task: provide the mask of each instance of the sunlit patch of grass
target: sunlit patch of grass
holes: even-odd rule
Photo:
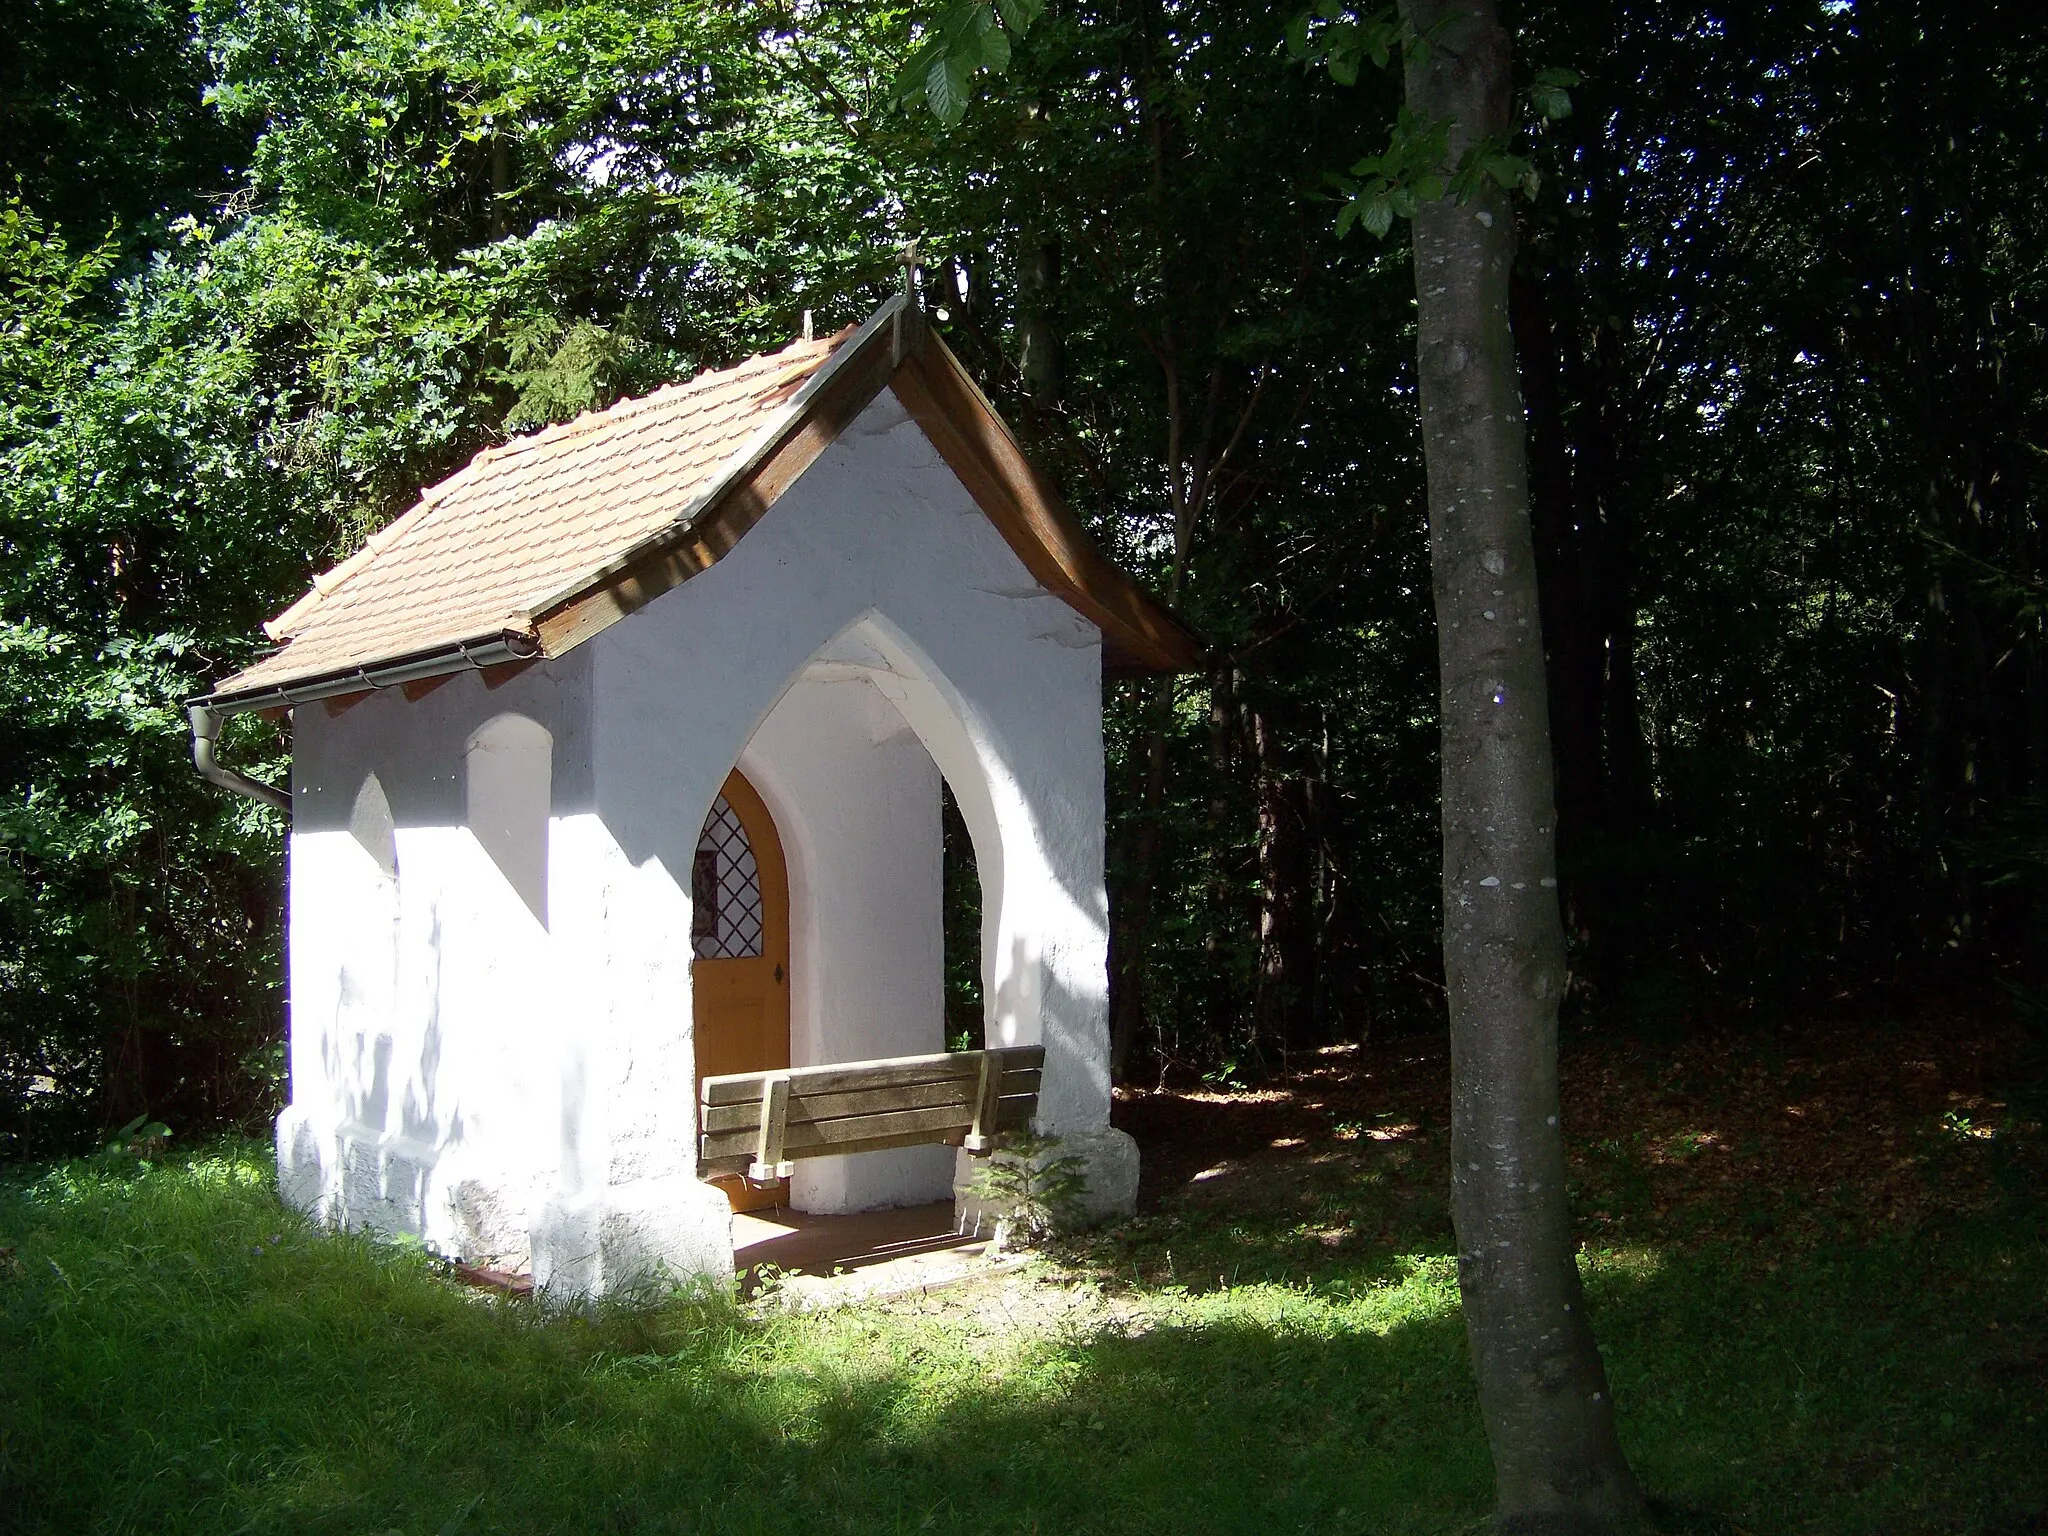
[[[1707,1130],[1687,1130],[1666,1138],[1652,1150],[1652,1159],[1660,1163],[1685,1162],[1702,1154],[1725,1145],[1723,1138],[1717,1133]]]
[[[74,1165],[0,1191],[0,1245],[17,1249],[17,1269],[0,1290],[0,1486],[26,1531],[698,1531],[1378,1529],[1455,1527],[1484,1507],[1485,1470],[1441,1273],[1346,1296],[1267,1282],[1223,1290],[1157,1289],[1134,1328],[1001,1329],[866,1310],[758,1318],[715,1299],[560,1316],[455,1287],[426,1254],[315,1229],[276,1205],[261,1148],[120,1174]]]
[[[1072,1307],[1016,1322],[1003,1296],[926,1315],[883,1307],[759,1316],[719,1297],[561,1315],[456,1286],[427,1254],[314,1229],[276,1204],[265,1149],[248,1147],[128,1171],[73,1165],[0,1187],[0,1247],[16,1251],[0,1289],[0,1509],[23,1532],[876,1532],[1418,1532],[1467,1530],[1485,1513],[1490,1479],[1468,1369],[1447,1223],[1396,1171],[1376,1182],[1330,1177],[1286,1201],[1212,1206],[1202,1188],[1123,1228],[1078,1241],[1062,1255]],[[2048,1498],[2042,1209],[2031,1198],[1937,1229],[1781,1253],[1764,1244],[1595,1243],[1581,1261],[1632,1458],[1681,1529],[1767,1531],[2023,1530]]]
[[[1960,1109],[1949,1109],[1940,1116],[1939,1127],[1940,1132],[1952,1138],[1967,1141],[1995,1141],[1999,1135],[1999,1126],[1984,1123],[1970,1113]]]
[[[1391,1111],[1373,1115],[1369,1120],[1341,1120],[1332,1125],[1332,1134],[1340,1141],[1398,1142],[1420,1135],[1422,1127],[1414,1121],[1404,1119]]]

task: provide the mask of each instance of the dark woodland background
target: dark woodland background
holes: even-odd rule
[[[912,33],[904,6],[431,0],[25,0],[0,44],[0,1157],[55,1152],[147,1111],[181,1131],[262,1122],[281,1088],[280,822],[192,774],[180,702],[252,654],[258,623],[428,484],[492,441],[788,340],[808,309],[828,328],[860,318],[902,281],[897,252],[915,239],[935,320],[1111,551],[1173,601],[1214,648],[1203,674],[1109,688],[1113,1009],[1120,1071],[1244,1080],[1324,1041],[1440,1028],[1434,674],[1406,233],[1336,235],[1332,176],[1387,144],[1399,81],[1369,72],[1348,88],[1288,57],[1289,7],[1055,0],[956,130],[891,93]],[[1571,115],[1528,127],[1540,188],[1523,203],[1513,316],[1530,422],[1575,1028],[1672,1028],[1878,986],[2006,991],[2039,1019],[2048,881],[2048,643],[2043,531],[2048,456],[2048,26],[2024,3],[1563,1],[1510,6],[1521,72],[1573,70]],[[229,747],[275,774],[287,743],[245,718]],[[952,945],[954,1028],[973,1030],[971,950]],[[971,869],[949,868],[956,919],[972,905]]]

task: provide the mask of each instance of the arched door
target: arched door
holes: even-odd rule
[[[692,869],[693,1006],[696,1073],[699,1084],[705,1076],[786,1068],[791,1064],[790,1045],[788,882],[781,844],[767,806],[737,769],[729,775],[702,828]],[[787,1180],[756,1187],[735,1176],[714,1181],[726,1190],[735,1210],[757,1209],[787,1203]]]

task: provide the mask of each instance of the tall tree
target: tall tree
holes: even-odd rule
[[[1535,551],[1530,522],[1525,426],[1508,315],[1515,221],[1498,180],[1469,174],[1474,163],[1499,153],[1513,126],[1510,43],[1490,0],[1402,0],[1401,16],[1411,36],[1403,71],[1411,123],[1444,130],[1435,198],[1418,197],[1413,217],[1420,403],[1439,647],[1445,964],[1453,1066],[1453,1203],[1464,1314],[1497,1481],[1497,1519],[1502,1530],[1610,1531],[1641,1524],[1643,1500],[1619,1446],[1609,1385],[1584,1309],[1570,1230],[1558,1091],[1557,1020],[1566,971],[1555,867],[1555,805]]]
[[[208,64],[187,0],[15,0],[0,35],[0,193],[21,197],[73,245],[90,246],[118,226],[124,244],[136,244],[149,229],[223,198],[237,186],[249,151],[249,137],[210,111],[203,100]]]
[[[755,0],[32,0],[0,42],[0,383],[0,676],[0,1154],[61,1144],[146,1106],[180,1126],[263,1111],[277,1059],[275,819],[200,793],[175,703],[243,656],[259,616],[481,444],[787,338],[808,308],[826,328],[867,312],[908,237],[946,264],[946,334],[1114,554],[1183,603],[1217,660],[1166,693],[1124,682],[1106,698],[1115,1014],[1131,1072],[1259,1073],[1284,1046],[1440,1024],[1438,716],[1407,248],[1332,237],[1323,173],[1395,121],[1399,81],[1378,69],[1344,92],[1307,77],[1277,48],[1291,10],[1204,0],[945,0],[800,8]],[[1516,202],[1517,314],[1571,964],[1567,1019],[1680,1028],[1698,1012],[1927,969],[2036,987],[2048,893],[2048,328],[2048,143],[2038,131],[2048,65],[2037,0],[1729,0],[1678,15],[1650,0],[1514,0],[1517,73],[1556,59],[1584,72],[1576,113],[1522,147],[1546,189]],[[900,107],[906,16],[920,20],[919,101],[992,98],[946,133]],[[1317,5],[1305,28],[1397,39],[1391,0]],[[251,719],[243,760],[283,748]]]
[[[1643,1523],[1643,1499],[1620,1448],[1607,1380],[1585,1313],[1570,1231],[1558,1094],[1557,1019],[1566,973],[1555,864],[1555,812],[1541,620],[1521,402],[1507,304],[1516,237],[1507,191],[1520,167],[1505,151],[1513,126],[1510,45],[1489,0],[1403,0],[1399,35],[1383,15],[1347,29],[1345,47],[1375,53],[1405,33],[1407,112],[1389,154],[1378,159],[1380,190],[1355,202],[1373,228],[1413,209],[1419,402],[1427,475],[1432,570],[1439,645],[1445,962],[1453,1049],[1453,1197],[1465,1314],[1496,1471],[1498,1519],[1503,1530],[1626,1531]],[[963,72],[984,56],[978,40],[997,24],[992,7],[961,0],[942,24],[912,70],[943,70],[952,46]],[[1175,482],[1175,596],[1187,553],[1188,517]],[[1332,52],[1332,73],[1356,71]]]

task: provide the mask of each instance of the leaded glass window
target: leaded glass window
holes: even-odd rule
[[[763,907],[758,868],[742,822],[722,794],[714,803],[701,832],[692,869],[693,947],[697,959],[758,958],[763,952]]]

